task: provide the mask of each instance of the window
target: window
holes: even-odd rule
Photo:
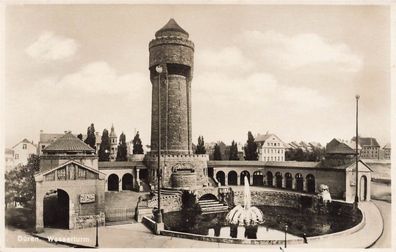
[[[15,154],[15,159],[19,159],[19,154]]]
[[[44,149],[45,149],[46,146],[44,145],[43,144],[41,148]]]
[[[23,149],[27,149],[27,144],[23,144],[22,150]]]

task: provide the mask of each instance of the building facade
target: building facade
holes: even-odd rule
[[[42,232],[45,227],[51,227],[71,229],[85,228],[94,226],[97,219],[100,225],[104,225],[105,220],[104,205],[105,174],[98,170],[98,159],[93,149],[75,136],[68,132],[43,149],[43,153],[40,157],[40,169],[39,173],[35,175],[36,189],[36,232]]]
[[[361,148],[360,157],[363,159],[380,159],[380,146],[375,138],[369,137],[358,137],[358,143]],[[352,141],[355,141],[356,138],[354,137],[353,136]]]
[[[389,143],[387,144],[383,147],[384,155],[384,159],[390,160],[391,158],[391,144]]]
[[[277,136],[274,134],[270,134],[268,133],[264,135],[260,135],[256,136],[255,141],[257,144],[259,159],[259,161],[276,161],[280,162],[285,161],[285,156],[286,146],[284,142]]]
[[[23,139],[23,140],[12,147],[12,149],[14,153],[14,166],[23,165],[27,165],[29,157],[32,155],[37,154],[37,146],[32,142],[26,139]]]

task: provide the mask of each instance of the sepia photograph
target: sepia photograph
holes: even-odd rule
[[[391,188],[392,70],[392,6],[388,4],[261,4],[257,2],[144,4],[107,2],[100,3],[4,3],[4,61],[2,92],[3,174],[1,182],[4,192],[2,249],[11,251],[21,248],[130,248],[193,248],[266,249],[274,251],[317,249],[392,249],[392,192]]]

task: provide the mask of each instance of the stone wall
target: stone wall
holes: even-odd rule
[[[152,152],[156,152],[158,148],[158,110],[161,109],[161,150],[167,152],[167,154],[192,154],[191,137],[191,84],[193,64],[194,47],[192,42],[186,39],[179,38],[172,36],[173,37],[162,38],[151,41],[149,46],[150,56],[149,62],[151,71],[150,78],[152,85],[152,109],[151,132],[151,148]],[[163,73],[159,76],[154,67],[160,64],[164,66]],[[158,101],[158,92],[159,78],[161,76],[160,101]],[[176,72],[172,72],[175,65],[177,70]]]
[[[172,185],[173,188],[196,188],[197,182],[196,174],[195,172],[193,173],[174,173],[171,175]]]
[[[180,195],[174,194],[176,195],[162,195],[161,198],[161,207],[164,211],[165,212],[180,211],[182,208],[182,197],[181,193]],[[153,208],[157,207],[158,205],[157,197],[156,196],[149,200],[148,201],[148,207]]]
[[[75,218],[75,228],[78,229],[93,227],[97,226],[96,225],[96,220],[98,220],[98,225],[100,226],[104,226],[105,224],[105,214],[106,213],[102,212],[101,213],[97,215],[93,215],[77,216]]]
[[[254,205],[280,206],[283,207],[300,208],[301,206],[301,201],[302,195],[297,193],[293,193],[278,191],[251,191],[251,204]],[[234,201],[235,205],[241,204],[242,206],[244,203],[244,191],[234,191]],[[310,195],[306,197],[311,197]]]
[[[193,169],[195,174],[196,180],[196,188],[200,188],[208,186],[207,169],[207,165],[208,155],[161,155],[162,184],[162,187],[168,188],[172,188],[174,184],[172,182],[172,175],[175,174],[175,168],[180,167],[184,167]],[[149,170],[149,183],[153,185],[157,185],[157,179],[156,175],[158,164],[158,156],[149,154],[145,158],[145,163]],[[187,172],[186,176],[180,175],[176,175],[178,176],[177,180],[180,182],[179,185],[188,185],[191,178],[191,174],[190,176]],[[184,187],[179,188],[181,189],[196,189],[189,186]]]
[[[104,213],[105,202],[104,204],[105,199],[104,192],[105,182],[104,178],[97,180],[92,179],[90,180],[75,180],[53,181],[36,180],[36,229],[39,233],[44,226],[43,220],[44,208],[43,210],[44,197],[46,193],[52,190],[60,189],[66,192],[69,198],[69,229],[74,229],[79,228],[78,225],[83,225],[82,222],[90,222],[84,217],[82,221],[79,218],[83,216],[91,216],[86,218],[90,219],[97,215],[97,214]],[[80,194],[95,194],[95,202],[87,203],[84,204],[80,203]],[[76,224],[78,219],[80,224]]]

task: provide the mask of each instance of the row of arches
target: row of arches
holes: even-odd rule
[[[119,191],[119,185],[120,183],[118,175],[114,174],[112,174],[108,177],[107,182],[108,191]],[[121,186],[122,190],[133,190],[133,175],[129,173],[127,173],[122,176],[122,181]]]
[[[134,188],[135,181],[134,180],[134,176],[130,173],[125,173],[120,180],[118,175],[114,173],[113,173],[108,176],[107,181],[107,190],[110,191],[120,191],[120,187],[122,191],[123,190],[133,190]],[[146,182],[146,181],[148,177],[148,172],[145,168],[144,170],[140,170],[138,174],[140,180],[144,182]]]
[[[306,191],[310,193],[314,193],[316,189],[315,182],[315,178],[313,174],[308,174],[305,178],[301,173],[297,173],[293,176],[290,172],[285,173],[283,177],[282,172],[277,172],[274,174],[270,171],[267,172],[265,177],[262,171],[255,171],[251,177],[249,171],[243,170],[238,177],[237,171],[229,171],[226,176],[225,171],[218,171],[216,174],[216,179],[222,186],[227,185],[244,185],[245,177],[247,177],[250,185],[257,186],[263,186],[265,185],[271,187],[284,188],[292,190],[301,191]],[[304,181],[306,183],[306,187],[304,190]]]

